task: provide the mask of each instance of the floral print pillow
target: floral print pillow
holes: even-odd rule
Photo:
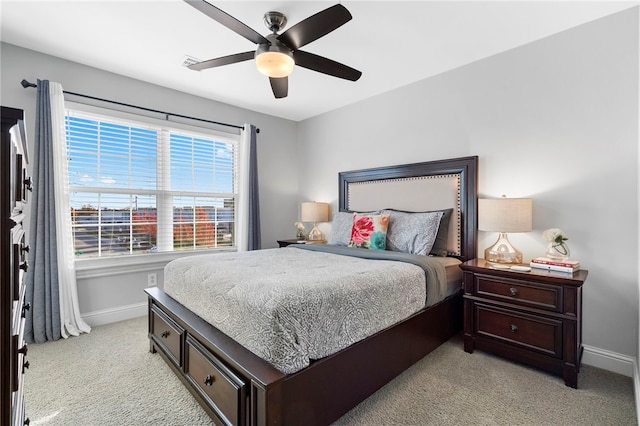
[[[380,250],[385,250],[386,246],[386,238],[390,214],[376,215],[367,215],[355,213],[353,217],[353,224],[351,232],[351,237],[348,246],[350,247]]]

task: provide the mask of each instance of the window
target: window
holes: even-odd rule
[[[75,259],[170,251],[206,249],[235,246],[234,223],[237,194],[237,135],[206,134],[203,129],[187,130],[149,121],[133,121],[68,110],[65,119],[68,158],[70,203]]]

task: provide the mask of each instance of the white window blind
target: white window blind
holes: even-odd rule
[[[237,194],[237,135],[205,134],[201,129],[189,130],[140,121],[97,115],[69,109],[65,118],[69,168],[70,205],[76,258],[101,257],[166,251],[207,249],[234,246],[234,223]]]

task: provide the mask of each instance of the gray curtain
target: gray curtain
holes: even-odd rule
[[[260,218],[258,180],[257,157],[257,131],[255,125],[250,125],[250,149],[249,172],[249,185],[248,226],[248,250],[257,250],[261,248]]]
[[[29,242],[29,268],[26,274],[26,301],[32,307],[26,312],[25,339],[28,343],[40,343],[49,340],[57,340],[61,338],[61,322],[58,281],[56,230],[56,216],[54,200],[54,176],[51,107],[48,80],[37,81],[36,127],[34,144],[35,148],[33,166],[33,190],[30,203]]]

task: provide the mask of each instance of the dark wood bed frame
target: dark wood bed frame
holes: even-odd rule
[[[313,362],[309,367],[287,376],[240,345],[157,288],[145,289],[149,299],[149,335],[151,352],[158,352],[206,411],[217,424],[257,425],[323,425],[330,424],[461,330],[463,320],[461,292],[421,311],[403,321],[330,356]],[[460,259],[465,260],[475,257],[477,236],[477,156],[339,173],[339,204],[342,211],[348,204],[348,183],[376,180],[447,174],[460,175],[461,248]]]

